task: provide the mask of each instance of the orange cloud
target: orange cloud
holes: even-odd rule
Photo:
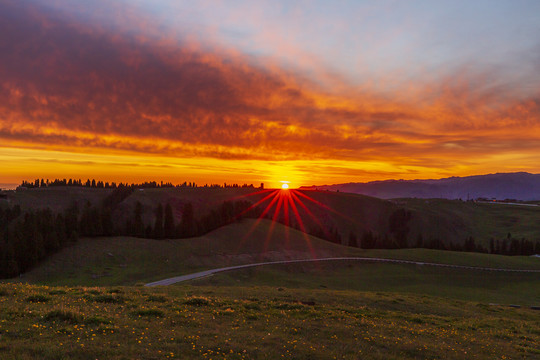
[[[225,160],[289,161],[296,160],[341,161],[333,170],[326,162],[323,167],[330,172],[360,177],[364,170],[351,166],[351,162],[362,162],[369,172],[394,174],[432,168],[434,174],[456,168],[456,162],[461,162],[471,172],[485,162],[495,166],[502,155],[515,154],[516,167],[537,172],[540,167],[531,166],[532,159],[540,160],[540,94],[518,94],[514,89],[515,84],[500,84],[495,73],[477,74],[463,70],[436,83],[405,84],[390,93],[382,94],[364,86],[360,90],[336,77],[328,88],[269,61],[261,62],[231,51],[208,50],[199,44],[165,38],[158,40],[126,32],[112,33],[105,28],[66,20],[33,4],[14,2],[0,3],[0,138],[4,147],[43,149],[74,152],[119,153],[191,158],[202,157]],[[375,165],[371,170],[369,164],[387,163],[385,170]]]

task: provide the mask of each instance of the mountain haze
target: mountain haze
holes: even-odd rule
[[[376,181],[364,183],[350,183],[309,187],[325,190],[356,193],[385,199],[398,198],[425,198],[472,199],[480,198],[513,199],[525,201],[540,200],[540,174],[532,174],[524,172],[502,173],[463,177],[453,177],[435,180],[396,180]]]

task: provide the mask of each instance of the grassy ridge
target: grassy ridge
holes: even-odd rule
[[[533,241],[540,240],[540,227],[537,222],[540,217],[540,207],[535,207],[467,202],[455,200],[433,199],[400,199],[389,201],[356,194],[303,190],[299,192],[314,200],[298,195],[295,201],[306,229],[317,228],[318,223],[328,226],[336,227],[341,235],[342,243],[347,243],[351,232],[361,237],[364,232],[370,230],[382,236],[389,235],[389,217],[397,208],[405,208],[411,211],[413,215],[409,225],[409,242],[415,244],[421,233],[425,241],[436,237],[445,243],[453,242],[461,244],[471,235],[477,242],[487,247],[491,238],[502,240],[506,238],[508,233],[518,240],[522,238]],[[227,200],[245,200],[256,202],[270,193],[255,194],[259,189],[247,188],[190,188],[162,188],[137,190],[118,205],[113,216],[122,227],[126,220],[132,217],[137,202],[142,203],[144,225],[153,225],[155,217],[155,210],[158,204],[170,203],[175,211],[176,222],[180,222],[182,210],[185,204],[192,203],[196,218],[200,218]],[[102,189],[67,187],[52,187],[48,188],[29,189],[25,191],[9,192],[10,205],[20,204],[23,209],[51,207],[56,211],[64,209],[77,199],[81,205],[88,201],[98,206],[112,190]],[[316,220],[306,213],[300,202],[313,214]],[[270,209],[270,214],[274,214],[275,206]],[[269,199],[262,206],[268,205]]]
[[[538,219],[540,219],[540,207],[535,207],[486,203],[467,202],[456,200],[434,199],[398,199],[396,203],[412,211],[414,215],[410,225],[411,229],[410,239],[415,240],[421,232],[425,240],[431,237],[439,238],[444,241],[462,242],[467,236],[473,236],[478,243],[488,246],[490,238],[502,240],[506,238],[509,233],[518,240],[525,238],[532,241],[540,240],[540,228]]]
[[[194,272],[211,268],[267,261],[333,256],[347,256],[361,253],[359,249],[349,248],[334,244],[269,221],[245,220],[219,229],[201,237],[186,239],[158,240],[123,237],[83,239],[76,244],[57,253],[40,265],[23,276],[23,281],[42,283],[53,285],[132,285],[138,282],[147,282],[181,274]]]
[[[133,358],[148,359],[181,358],[263,359],[271,358],[324,359],[331,358],[358,359],[470,358],[487,359],[537,358],[539,354],[536,344],[540,343],[540,313],[532,310],[491,307],[480,304],[425,296],[349,291],[308,290],[267,287],[203,287],[181,286],[155,289],[127,287],[117,288],[65,288],[4,284],[0,288],[0,358],[5,359],[92,359],[96,358],[119,359]]]
[[[23,210],[29,210],[47,208],[47,207],[56,212],[61,212],[68,207],[75,201],[83,206],[87,201],[94,205],[100,205],[105,198],[112,192],[112,189],[103,189],[80,187],[50,187],[44,188],[29,189],[20,191],[10,191],[8,196],[11,205],[20,205]]]

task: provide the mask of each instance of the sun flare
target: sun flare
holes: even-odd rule
[[[283,183],[281,186],[282,190],[287,190],[289,189],[289,185],[287,183]]]

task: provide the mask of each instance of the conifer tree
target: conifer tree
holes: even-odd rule
[[[145,233],[144,229],[144,225],[142,219],[142,205],[138,200],[135,206],[133,224],[133,235],[137,237],[144,237]]]
[[[164,229],[164,236],[167,238],[173,238],[175,234],[175,229],[174,218],[172,208],[171,206],[168,202],[165,208]]]
[[[157,239],[162,239],[164,234],[163,229],[163,207],[161,203],[157,206],[156,213],[156,217],[154,227],[154,237]]]

